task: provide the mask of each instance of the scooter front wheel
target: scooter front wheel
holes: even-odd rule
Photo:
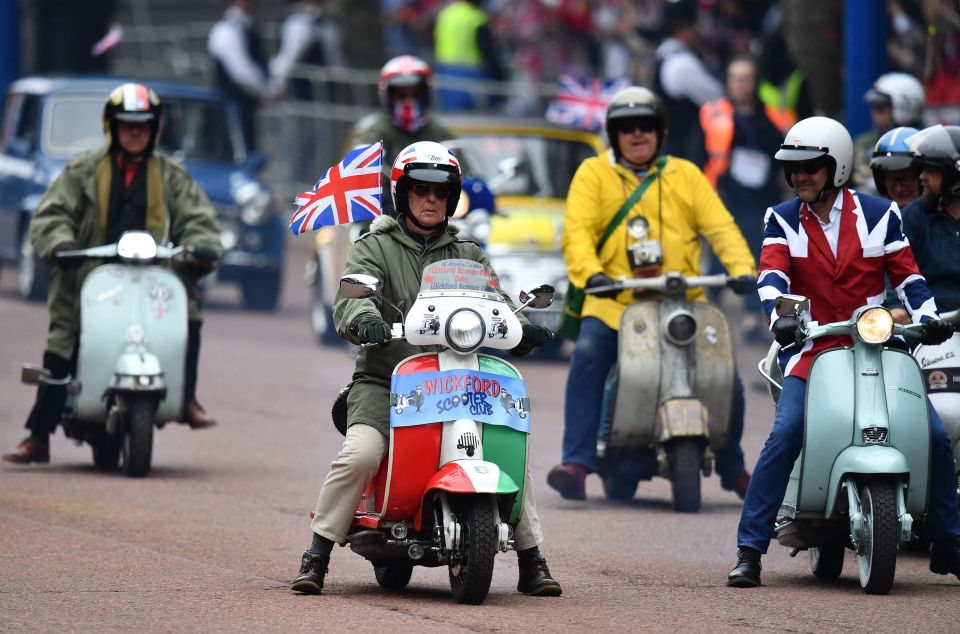
[[[458,603],[478,605],[482,603],[488,594],[493,574],[494,559],[497,551],[497,533],[495,523],[494,508],[487,496],[473,496],[463,500],[456,508],[461,527],[462,534],[458,550],[451,557],[449,565],[449,576],[452,593]]]
[[[698,440],[694,438],[685,438],[681,437],[673,440],[667,451],[673,503],[675,512],[684,513],[691,513],[699,511],[701,504],[701,448]]]
[[[132,398],[128,403],[128,407],[122,445],[124,473],[130,477],[143,477],[149,472],[151,465],[155,406],[152,399],[144,397]]]
[[[896,499],[893,487],[889,482],[871,482],[859,487],[860,500],[864,524],[862,543],[858,544],[857,557],[861,585],[867,594],[886,594],[891,589],[895,574],[899,526]]]

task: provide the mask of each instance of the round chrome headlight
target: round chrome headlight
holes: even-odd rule
[[[484,322],[479,314],[474,309],[462,308],[455,311],[446,322],[446,339],[451,348],[462,353],[469,352],[475,349],[482,343],[485,332]]]
[[[697,328],[697,322],[690,312],[681,310],[673,313],[668,318],[666,322],[665,335],[668,340],[676,345],[686,345],[692,342],[696,334]]]
[[[867,310],[861,313],[857,320],[856,325],[857,334],[864,342],[872,344],[879,344],[888,340],[893,332],[894,321],[890,312],[886,309],[882,307],[875,307]]]
[[[248,182],[238,188],[235,194],[235,200],[240,208],[242,221],[249,225],[259,225],[266,221],[270,213],[271,196],[269,191],[263,189],[257,182]]]

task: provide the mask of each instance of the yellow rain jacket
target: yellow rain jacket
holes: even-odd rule
[[[583,160],[575,175],[568,192],[561,243],[570,281],[582,289],[591,275],[602,272],[614,280],[632,275],[628,259],[626,226],[631,218],[641,215],[649,222],[651,239],[660,240],[663,252],[663,272],[677,271],[686,276],[700,275],[701,245],[699,237],[704,236],[730,276],[753,275],[757,271],[752,255],[737,225],[699,168],[687,160],[669,156],[660,175],[648,188],[609,238],[598,257],[596,247],[606,228],[640,182],[636,174],[615,161],[612,150],[603,155]],[[624,308],[634,300],[632,292],[626,291],[611,299],[586,296],[581,316],[598,318],[617,331]],[[703,289],[691,289],[687,299],[698,301],[707,301]]]

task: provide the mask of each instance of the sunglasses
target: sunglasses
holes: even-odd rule
[[[805,163],[785,163],[784,168],[787,173],[792,174],[803,172],[810,176],[815,175],[823,168],[827,166],[827,162],[821,162]]]
[[[631,119],[618,122],[615,125],[616,130],[623,134],[631,134],[638,130],[643,133],[648,133],[656,131],[658,126],[656,121],[647,119]]]
[[[432,185],[420,182],[412,183],[411,189],[415,195],[420,198],[427,198],[432,191],[436,199],[445,199],[449,196],[450,190],[447,184]]]

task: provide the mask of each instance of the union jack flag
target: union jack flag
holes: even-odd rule
[[[382,214],[382,183],[381,179],[382,141],[371,145],[358,147],[350,151],[341,162],[330,168],[315,185],[313,190],[299,194],[294,200],[298,206],[290,221],[290,230],[295,236],[322,227],[374,219]]]
[[[569,75],[562,75],[559,80],[561,90],[548,106],[545,116],[549,121],[560,124],[590,130],[603,130],[607,106],[612,96],[629,84],[624,80],[607,81],[596,79],[581,78]]]

